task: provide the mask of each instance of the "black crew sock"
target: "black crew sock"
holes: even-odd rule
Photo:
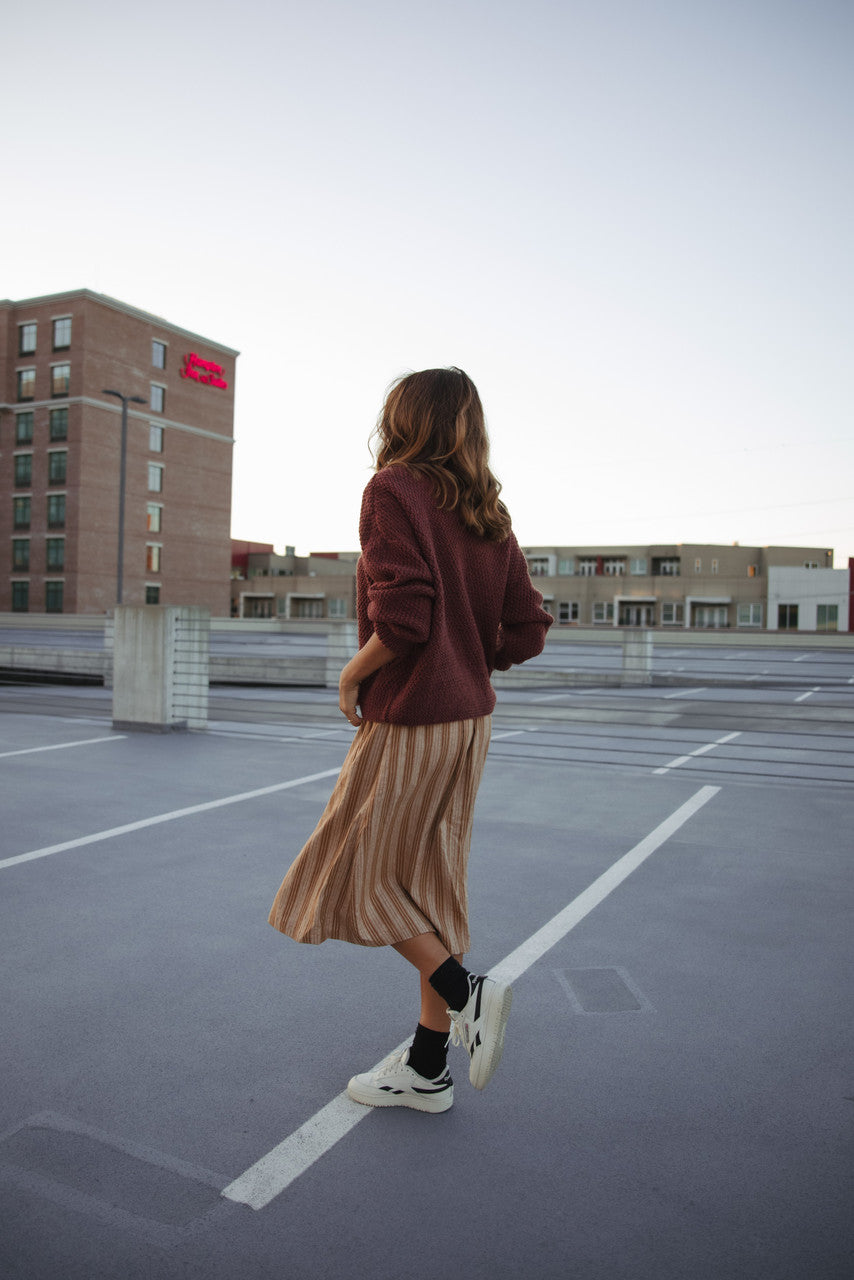
[[[449,1008],[456,1012],[460,1011],[469,999],[470,990],[468,982],[469,973],[452,955],[429,976],[429,983],[447,1003]]]
[[[414,1039],[409,1051],[407,1062],[418,1074],[429,1080],[433,1080],[442,1074],[447,1064],[447,1051],[450,1032],[437,1031],[426,1027],[419,1023],[416,1028]]]

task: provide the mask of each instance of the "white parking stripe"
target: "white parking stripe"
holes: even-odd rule
[[[797,703],[801,702],[812,696],[813,693],[820,691],[820,686],[812,688],[814,689],[804,692],[793,700]]]
[[[221,1195],[257,1210],[264,1208],[373,1110],[354,1102],[343,1091],[301,1126],[226,1187]],[[550,949],[560,941],[654,852],[720,791],[719,787],[705,786],[616,862],[566,907],[489,972],[490,976],[508,983],[517,980]],[[409,1043],[407,1039],[392,1052],[400,1052]]]
[[[128,736],[116,734],[105,737],[54,744],[0,753],[0,759],[23,755],[87,745],[124,740]]]
[[[684,690],[664,695],[665,700],[692,696],[706,691],[706,687],[702,687],[694,689]]]
[[[692,758],[706,753],[715,747],[731,741],[741,735],[741,730],[725,735],[710,743],[703,745],[686,755],[676,758],[666,765],[654,770],[654,774],[663,774],[672,769],[677,768],[686,763]]]
[[[82,847],[153,826],[218,808],[269,795],[316,781],[338,775],[340,768],[334,768],[285,782],[191,806],[162,814],[12,857],[0,861],[0,870],[25,862],[47,857],[54,854]]]

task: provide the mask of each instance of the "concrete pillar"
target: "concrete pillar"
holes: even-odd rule
[[[351,620],[339,621],[330,620],[327,639],[325,684],[327,688],[338,688],[339,678],[342,669],[359,649],[357,623]]]
[[[646,629],[626,628],[622,634],[622,669],[621,682],[623,686],[634,685],[650,685],[652,681],[652,666],[653,644],[652,632]]]
[[[119,606],[115,609],[113,651],[113,728],[160,732],[206,728],[208,707],[210,611],[196,607],[148,606]]]

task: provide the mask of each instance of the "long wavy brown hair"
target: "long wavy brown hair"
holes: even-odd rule
[[[426,370],[403,376],[391,387],[375,429],[377,471],[391,465],[402,465],[431,479],[439,507],[458,511],[465,525],[486,540],[500,542],[507,538],[512,527],[508,511],[499,498],[501,486],[488,466],[489,443],[480,399],[474,383],[462,370],[455,367]]]

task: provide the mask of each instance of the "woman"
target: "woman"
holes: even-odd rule
[[[482,1090],[499,1064],[512,994],[509,986],[466,970],[460,961],[469,947],[466,881],[474,802],[487,751],[495,697],[489,675],[540,653],[552,617],[542,609],[488,463],[488,442],[478,390],[464,372],[453,367],[410,374],[393,385],[378,422],[376,471],[364,492],[360,524],[362,554],[357,571],[358,654],[341,671],[339,709],[358,730],[324,815],[283,881],[270,913],[270,924],[298,941],[316,944],[330,937],[368,946],[392,946],[420,972],[421,1014],[410,1048],[349,1081],[348,1094],[359,1103],[440,1112],[453,1105],[453,1086],[446,1062],[449,1033],[469,1051],[471,1084]]]

